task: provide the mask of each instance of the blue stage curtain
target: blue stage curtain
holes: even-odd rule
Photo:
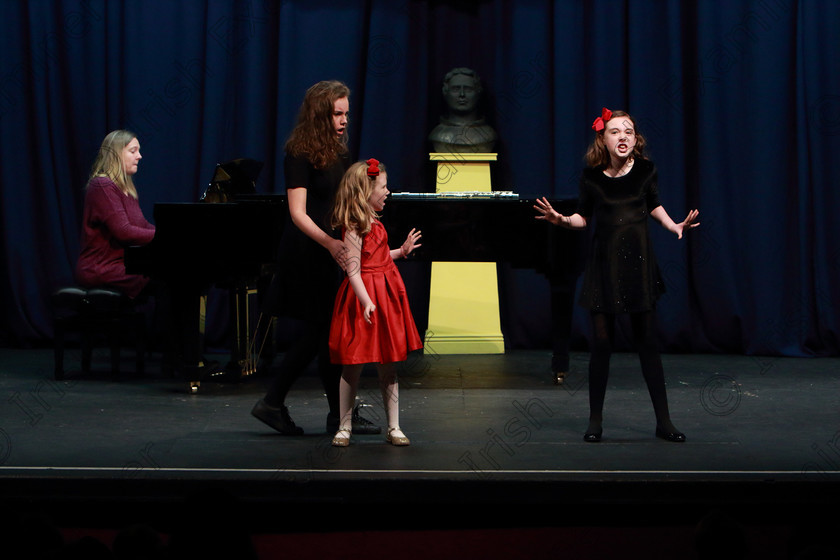
[[[355,158],[377,157],[388,165],[391,190],[426,191],[434,189],[427,137],[442,109],[440,90],[445,72],[460,65],[477,70],[485,87],[485,113],[499,136],[494,188],[533,196],[575,197],[584,152],[591,138],[590,124],[604,106],[633,113],[659,167],[661,202],[677,222],[697,206],[702,225],[682,242],[652,223],[653,238],[668,290],[658,307],[660,338],[666,351],[798,356],[836,355],[840,349],[840,234],[835,217],[840,201],[831,175],[840,125],[840,4],[831,0],[570,1],[320,0],[149,0],[130,2],[96,0],[21,0],[0,3],[0,179],[2,343],[8,346],[37,345],[52,337],[47,297],[55,287],[70,283],[78,249],[83,188],[100,140],[113,128],[130,128],[138,134],[144,158],[136,177],[142,208],[149,218],[156,202],[196,201],[209,183],[215,163],[244,156],[267,162],[257,187],[264,192],[283,192],[282,149],[306,87],[322,79],[340,79],[351,87],[351,149]],[[500,268],[506,340],[511,349],[549,347],[548,286],[543,276]],[[589,335],[589,318],[578,308],[574,320],[576,347],[584,348]],[[412,297],[419,323],[427,317],[421,296]]]

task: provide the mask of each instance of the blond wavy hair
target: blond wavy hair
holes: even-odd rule
[[[597,132],[584,157],[587,166],[592,167],[605,166],[610,164],[610,156],[603,139],[606,128]],[[617,110],[612,112],[610,120],[619,117],[625,117],[633,123],[636,139],[636,144],[633,151],[632,157],[639,159],[646,159],[646,139],[639,133],[635,120],[628,112]]]
[[[368,165],[366,161],[360,161],[351,165],[343,176],[336,192],[331,217],[331,226],[335,228],[356,229],[360,235],[365,235],[370,232],[373,220],[379,217],[369,203],[370,198],[376,178],[367,175]],[[385,165],[379,162],[380,175],[386,173]]]
[[[337,137],[332,117],[336,100],[346,97],[349,98],[350,90],[345,84],[339,81],[332,80],[319,82],[308,89],[298,113],[297,122],[285,144],[285,151],[295,157],[305,156],[315,168],[322,169],[333,163],[343,154],[347,152],[347,133]]]
[[[89,178],[100,177],[106,177],[112,180],[123,193],[137,200],[138,195],[131,176],[126,174],[122,156],[123,150],[136,136],[133,132],[126,130],[114,130],[104,138],[91,170]]]

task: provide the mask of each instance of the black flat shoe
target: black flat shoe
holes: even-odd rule
[[[677,431],[669,432],[657,427],[655,433],[656,437],[666,440],[666,441],[680,443],[686,441],[686,436],[682,433]]]
[[[380,434],[383,429],[364,417],[360,413],[360,407],[363,407],[367,405],[359,405],[354,408],[352,420],[352,428],[354,433],[359,434]]]
[[[266,404],[263,399],[260,399],[253,408],[251,412],[253,416],[280,433],[284,435],[303,435],[303,429],[295,425],[290,416],[286,406],[282,406],[278,408],[272,407]]]
[[[601,441],[602,435],[602,430],[595,432],[586,432],[583,438],[585,442],[593,443]]]

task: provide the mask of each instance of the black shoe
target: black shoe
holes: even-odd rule
[[[290,417],[286,406],[282,406],[278,408],[272,407],[266,404],[261,398],[252,409],[251,414],[262,422],[284,435],[303,435],[304,432],[302,428],[296,426]]]
[[[600,442],[602,437],[602,431],[600,430],[596,432],[586,432],[583,437],[584,441],[589,443]]]
[[[663,439],[670,442],[675,442],[680,443],[686,441],[686,438],[684,434],[678,431],[669,432],[658,427],[657,426],[655,433],[656,437]]]
[[[584,441],[592,443],[596,442],[600,442],[602,437],[602,423],[598,421],[590,421],[588,428],[583,437]]]
[[[361,416],[359,410],[360,406],[355,406],[352,419],[352,431],[356,434],[381,434],[381,427],[376,425],[372,422]]]
[[[359,405],[354,408],[352,419],[352,433],[358,435],[372,435],[381,433],[381,427],[377,426],[372,422],[361,416],[359,412]],[[337,415],[328,414],[326,422],[326,431],[329,433],[334,433],[338,430],[339,424],[339,419]]]

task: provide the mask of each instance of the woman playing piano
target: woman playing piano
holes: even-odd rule
[[[155,227],[146,220],[139,205],[137,191],[132,180],[141,158],[139,141],[133,133],[125,130],[115,130],[108,134],[103,141],[92,168],[85,195],[80,254],[75,271],[76,281],[85,288],[109,287],[120,291],[132,298],[137,297],[150,280],[146,276],[126,274],[123,251],[127,245],[147,245],[154,237]]]
[[[296,123],[285,145],[284,171],[290,221],[281,240],[280,257],[280,271],[274,277],[262,304],[268,315],[292,317],[301,321],[300,338],[286,351],[265,395],[252,409],[252,415],[284,435],[300,435],[304,431],[292,421],[285,403],[286,396],[294,383],[313,360],[317,357],[318,370],[327,398],[329,409],[326,425],[327,432],[334,433],[339,423],[339,382],[342,367],[330,363],[328,341],[332,307],[342,273],[339,263],[344,256],[344,245],[328,223],[328,214],[335,191],[350,162],[347,140],[350,89],[340,81],[322,81],[310,87],[305,94]],[[357,414],[356,410],[353,428],[362,433],[378,433],[382,430]]]
[[[697,210],[691,210],[684,221],[675,224],[659,201],[656,166],[645,157],[645,138],[636,131],[635,120],[627,112],[604,109],[593,125],[595,137],[586,155],[587,166],[580,181],[579,211],[569,216],[558,214],[544,197],[534,207],[541,214],[536,217],[567,228],[584,229],[593,218],[595,226],[592,254],[586,266],[580,304],[590,310],[594,333],[589,368],[590,419],[583,440],[597,443],[602,437],[602,415],[617,313],[629,315],[645,381],[652,401],[656,419],[655,435],[668,441],[683,442],[686,438],[672,423],[668,407],[664,374],[654,327],[656,299],[665,291],[648,233],[647,216],[652,217],[681,240],[684,233],[696,227]]]

